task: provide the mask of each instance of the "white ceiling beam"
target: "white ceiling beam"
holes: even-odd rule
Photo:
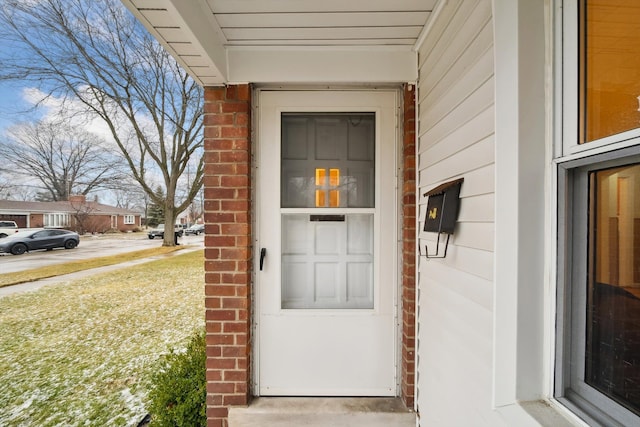
[[[229,82],[234,83],[254,82],[259,83],[345,83],[353,82],[366,83],[412,82],[417,80],[417,53],[409,49],[404,50],[392,49],[325,49],[297,48],[283,49],[228,47]]]
[[[225,83],[227,78],[227,68],[226,53],[224,47],[225,40],[212,14],[203,0],[185,2],[178,0],[154,0],[150,2],[146,0],[120,0],[129,10],[198,83],[204,86]],[[201,56],[200,64],[207,63],[206,67],[198,69],[189,66],[194,60],[193,56]],[[167,25],[160,25],[168,18]]]
[[[179,26],[189,33],[199,46],[204,51],[220,73],[220,77],[226,81],[228,72],[226,53],[225,48],[226,40],[219,26],[205,1],[201,0],[183,1],[185,0],[169,0],[176,13],[183,22]],[[195,3],[198,7],[193,7]]]

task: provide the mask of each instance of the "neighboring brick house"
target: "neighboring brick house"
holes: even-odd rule
[[[0,200],[0,219],[11,220],[15,221],[20,228],[38,228],[42,227],[55,228],[66,228],[89,233],[95,232],[102,233],[110,230],[127,231],[133,231],[141,227],[141,213],[86,200],[85,196],[71,196],[69,201],[45,202],[31,202],[7,200]]]
[[[415,410],[414,425],[444,427],[640,425],[639,289],[640,285],[640,5],[638,0],[153,0],[121,0],[205,90],[205,286],[207,410],[208,427],[237,427],[235,415],[261,409],[260,401],[290,402],[276,397],[388,396]],[[459,181],[459,214],[447,232],[435,233],[430,221],[438,219],[437,190]],[[319,399],[308,399],[312,411]]]

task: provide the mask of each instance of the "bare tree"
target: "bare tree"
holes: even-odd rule
[[[92,191],[108,188],[121,180],[124,170],[121,157],[110,152],[104,141],[96,135],[78,128],[59,123],[38,122],[40,123],[22,123],[9,129],[8,138],[0,143],[0,149],[4,154],[5,159],[12,165],[12,173],[34,178],[39,182],[47,200],[56,201],[66,201],[71,194],[87,194]]]
[[[0,31],[10,49],[1,54],[0,78],[31,82],[47,95],[79,100],[86,110],[100,118],[107,124],[135,179],[153,202],[164,205],[165,224],[173,224],[178,214],[186,209],[202,187],[203,169],[202,151],[203,137],[203,91],[124,7],[119,0],[2,0],[0,11]],[[196,169],[191,171],[189,190],[181,200],[176,200],[176,189],[191,157],[199,156]],[[165,186],[164,199],[160,201],[152,185],[157,177]],[[172,236],[165,234],[164,245],[174,245]]]

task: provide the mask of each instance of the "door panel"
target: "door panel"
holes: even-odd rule
[[[395,229],[395,196],[396,92],[261,92],[259,102],[258,201],[258,229],[259,247],[268,249],[264,267],[257,275],[257,374],[259,395],[337,395],[392,396],[396,394],[396,332]]]

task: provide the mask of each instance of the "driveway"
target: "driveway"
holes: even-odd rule
[[[82,236],[79,246],[72,250],[58,249],[51,251],[37,251],[17,256],[9,254],[0,254],[0,274],[15,272],[51,265],[86,259],[112,255],[162,246],[162,239],[148,239],[147,235],[141,233],[134,235],[116,235]],[[204,246],[204,235],[197,236],[185,236],[179,239],[179,244]]]

